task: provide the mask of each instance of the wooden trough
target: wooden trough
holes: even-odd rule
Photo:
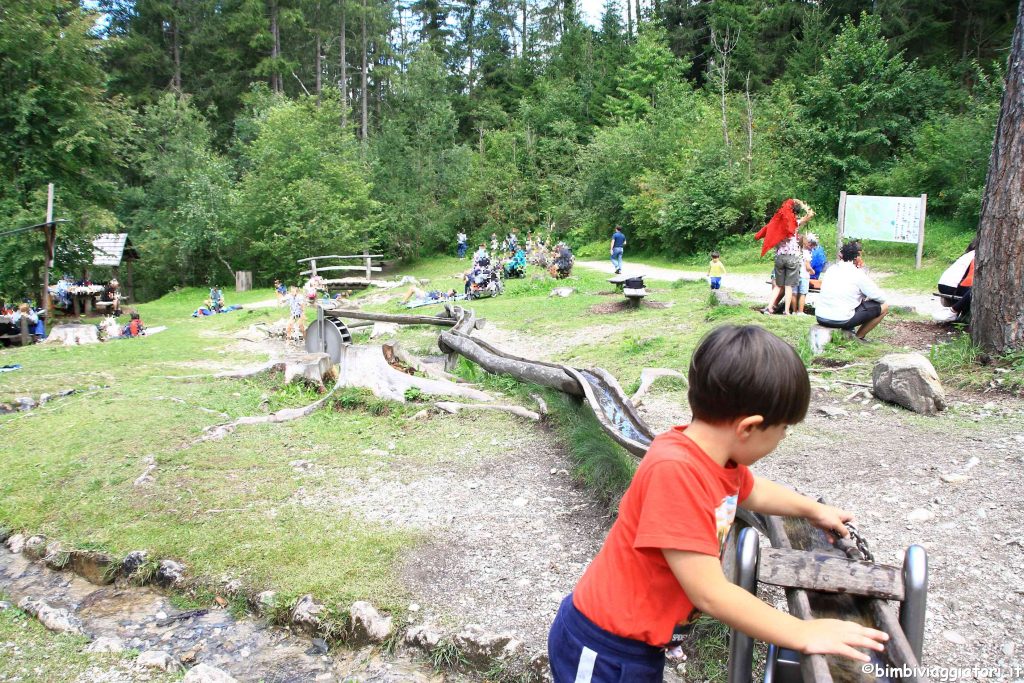
[[[790,613],[802,619],[831,618],[855,621],[890,634],[883,654],[871,653],[874,670],[842,657],[814,655],[807,656],[771,646],[764,681],[774,683],[830,683],[834,681],[887,681],[887,670],[917,672],[923,644],[928,562],[923,548],[913,545],[907,550],[902,568],[874,563],[866,548],[844,539],[834,539],[804,519],[753,514],[740,508],[722,560],[727,577],[755,595],[759,583],[785,588]],[[491,373],[510,375],[520,380],[551,388],[584,399],[608,435],[634,455],[642,458],[654,436],[614,378],[599,368],[586,370],[514,356],[470,335],[483,324],[471,310],[448,304],[439,316],[393,315],[341,309],[330,311],[319,310],[318,321],[325,316],[450,327],[439,335],[438,345],[447,355],[446,369],[450,370],[461,355]],[[751,683],[754,641],[734,631],[730,640],[729,683]],[[760,549],[760,534],[766,535],[772,547]],[[888,601],[901,604],[898,617]],[[913,674],[903,680],[926,681]]]

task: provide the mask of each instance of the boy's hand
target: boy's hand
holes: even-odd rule
[[[852,622],[833,619],[817,619],[802,622],[801,644],[800,651],[806,654],[839,655],[861,662],[870,662],[870,656],[854,648],[865,648],[881,652],[884,648],[883,643],[889,640],[887,633]]]
[[[810,514],[807,515],[807,519],[813,524],[824,531],[831,532],[845,538],[849,537],[849,532],[844,523],[853,521],[853,514],[835,507],[815,502],[815,506]]]

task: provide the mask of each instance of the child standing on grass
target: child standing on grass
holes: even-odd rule
[[[758,513],[803,517],[828,532],[848,537],[844,523],[853,520],[850,513],[819,503],[751,473],[747,468],[775,449],[790,426],[804,420],[811,391],[805,365],[792,347],[759,326],[722,326],[709,333],[695,351],[690,364],[688,397],[693,416],[691,424],[673,428],[655,438],[621,501],[618,517],[603,546],[570,595],[563,600],[548,637],[549,659],[555,683],[630,682],[639,683],[662,681],[666,647],[672,647],[675,633],[703,612],[754,638],[809,654],[838,654],[863,663],[870,660],[858,647],[881,651],[888,635],[855,623],[829,619],[804,621],[775,609],[724,578],[719,556],[739,505]]]
[[[289,295],[286,299],[290,309],[290,318],[286,330],[286,339],[290,341],[293,337],[293,329],[297,323],[300,337],[304,335],[305,327],[305,320],[304,316],[305,306],[305,299],[297,286],[291,286]]]
[[[726,273],[725,265],[721,262],[719,252],[715,251],[711,253],[711,261],[709,267],[708,275],[711,289],[714,290],[720,289],[721,279]]]

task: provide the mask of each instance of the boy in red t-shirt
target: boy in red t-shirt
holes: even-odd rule
[[[549,634],[549,657],[555,683],[663,681],[664,649],[673,642],[673,633],[703,612],[757,639],[809,654],[839,654],[864,663],[870,659],[855,647],[881,651],[887,634],[855,623],[829,619],[804,621],[777,610],[725,579],[720,562],[721,549],[739,505],[758,513],[804,517],[822,529],[846,537],[851,514],[819,503],[751,473],[747,467],[774,450],[790,426],[805,419],[811,388],[805,367],[793,348],[759,326],[722,326],[709,333],[695,351],[690,364],[688,397],[693,417],[690,425],[671,429],[655,438],[621,501],[618,517],[601,549],[569,597],[563,601]]]

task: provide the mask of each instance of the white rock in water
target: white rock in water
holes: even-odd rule
[[[185,683],[236,683],[237,679],[222,670],[204,663],[200,663],[188,671],[182,680]]]
[[[943,638],[952,643],[959,645],[967,645],[967,640],[964,636],[957,632],[949,630],[942,632]]]
[[[149,650],[139,654],[136,660],[136,664],[143,667],[158,669],[163,671],[172,672],[179,671],[182,667],[180,663],[172,656],[168,652],[160,650]]]
[[[924,522],[932,520],[934,517],[934,513],[924,508],[917,508],[907,515],[907,519],[911,522]]]
[[[89,652],[100,653],[120,653],[126,649],[122,639],[115,637],[104,636],[98,638],[85,649]]]

